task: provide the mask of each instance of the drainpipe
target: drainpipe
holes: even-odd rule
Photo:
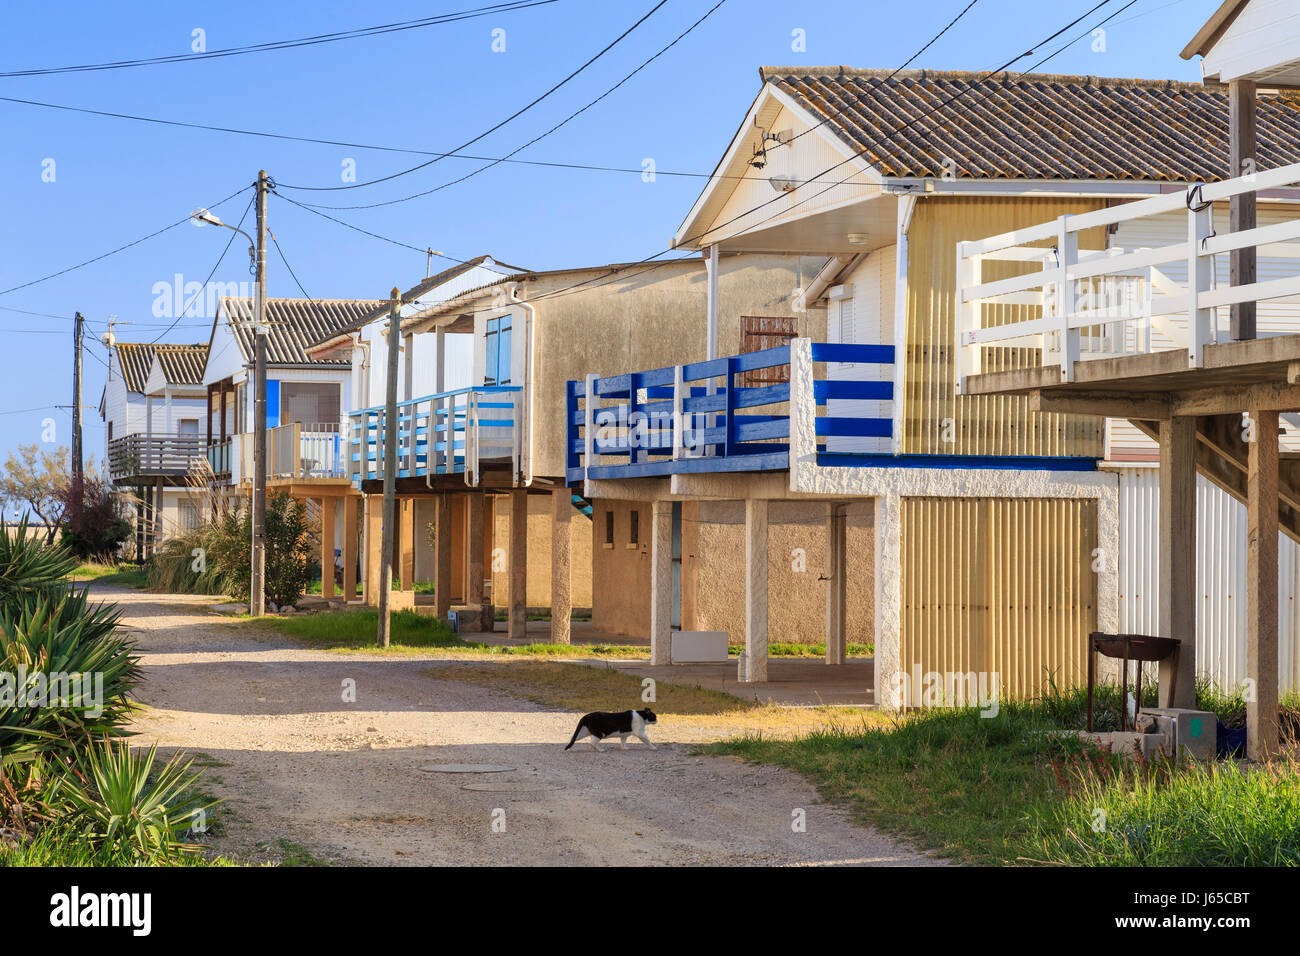
[[[370,382],[369,373],[371,361],[371,343],[363,339],[362,334],[359,330],[356,334],[355,346],[362,350],[363,356],[360,368],[360,383],[363,396],[356,406],[360,408],[370,408]]]
[[[524,476],[523,487],[530,487],[533,481],[534,439],[533,417],[534,401],[533,389],[535,380],[534,369],[534,349],[535,307],[519,298],[517,282],[508,283],[507,290],[511,302],[521,307],[527,314],[525,327],[526,331],[525,380],[522,395],[526,396],[520,419],[521,423],[526,422],[527,433],[522,449],[525,451],[523,465]]]

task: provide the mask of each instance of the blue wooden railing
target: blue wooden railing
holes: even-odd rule
[[[752,385],[739,384],[751,373],[790,367],[789,345],[697,363],[568,382],[566,394],[566,479],[571,482],[589,478],[639,477],[674,473],[781,470],[788,467],[791,414],[814,417],[817,437],[890,437],[893,417],[832,416],[816,414],[832,400],[893,401],[892,373],[883,380],[815,380],[811,396],[792,396],[790,381]],[[812,361],[893,366],[894,350],[892,346],[811,343]]]
[[[400,402],[397,407],[397,478],[464,473],[476,483],[481,463],[510,463],[518,470],[517,411],[521,390],[519,386],[481,386],[438,393]],[[349,412],[349,475],[355,483],[384,477],[385,407],[378,406]]]

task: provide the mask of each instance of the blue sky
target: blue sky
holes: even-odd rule
[[[484,253],[534,269],[638,259],[662,250],[702,186],[701,178],[662,176],[663,171],[710,173],[757,91],[760,64],[790,64],[896,68],[969,1],[935,0],[911,6],[854,0],[728,0],[693,33],[613,94],[518,158],[635,168],[651,157],[662,174],[649,184],[638,174],[566,170],[504,164],[424,198],[376,209],[330,213],[365,229],[464,259]],[[445,25],[277,52],[122,70],[0,79],[0,96],[215,125],[409,149],[449,150],[499,122],[585,61],[654,6],[653,0],[559,0],[548,5]],[[341,185],[348,160],[362,182],[414,165],[428,157],[171,128],[0,102],[0,291],[51,273],[144,236],[247,185],[263,167],[281,184]],[[95,264],[0,297],[0,337],[7,359],[0,381],[0,454],[42,438],[43,419],[54,418],[58,443],[69,441],[71,388],[71,315],[79,309],[89,321],[84,391],[87,451],[102,458],[103,430],[95,412],[105,373],[99,335],[116,314],[120,341],[151,340],[172,318],[154,316],[158,283],[203,282],[230,234],[185,224]],[[201,29],[208,50],[320,34],[468,9],[482,2],[439,0],[435,3],[66,3],[7,0],[0,15],[0,72],[186,53]],[[379,298],[424,276],[425,257],[336,225],[271,196],[268,222],[304,289],[314,298]],[[1177,55],[1219,0],[1140,0],[1109,23],[1102,53],[1089,37],[1065,50],[1042,69],[1060,73],[1199,80],[1199,67]],[[912,66],[986,71],[1014,57],[1091,7],[1098,0],[981,0]],[[603,92],[699,18],[717,0],[671,0],[577,79],[470,150],[496,157],[515,149]],[[452,180],[482,164],[447,158],[419,172],[364,189],[284,195],[338,206],[395,199]],[[249,281],[243,241],[237,239],[213,281]],[[211,316],[189,315],[164,341],[207,341]],[[269,258],[269,295],[299,294],[273,248]],[[1113,0],[1065,36],[1072,38],[1128,1]],[[239,220],[248,192],[217,210],[228,221]],[[807,50],[791,49],[795,30],[803,31]],[[497,29],[504,30],[504,51],[492,50]],[[1061,41],[1018,63],[1023,69]]]

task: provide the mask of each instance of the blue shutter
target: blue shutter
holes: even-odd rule
[[[280,380],[267,380],[266,387],[266,420],[265,427],[269,429],[276,427],[280,424]]]

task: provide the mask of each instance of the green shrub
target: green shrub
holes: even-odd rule
[[[79,558],[106,561],[111,560],[133,533],[132,525],[122,516],[120,501],[106,482],[94,476],[83,479],[79,495],[75,484],[70,484],[58,494],[64,505],[64,522],[61,528],[61,543]]]
[[[268,496],[265,533],[265,599],[279,605],[294,604],[303,596],[312,577],[314,530],[305,506],[282,492]],[[251,511],[246,507],[237,507],[207,526],[207,561],[210,568],[223,575],[230,594],[241,600],[248,600],[251,582],[249,568],[251,533]]]
[[[219,566],[208,557],[197,563],[195,552],[200,551],[207,555],[214,535],[213,525],[208,524],[172,537],[162,543],[147,564],[147,581],[150,589],[171,593],[206,594],[237,594],[241,583],[246,596],[248,589],[248,557],[245,553],[243,567],[233,571]]]
[[[67,578],[76,570],[79,561],[65,548],[48,546],[36,536],[29,535],[27,520],[25,516],[16,528],[0,530],[0,605],[18,595],[32,593],[53,594],[63,589]]]

